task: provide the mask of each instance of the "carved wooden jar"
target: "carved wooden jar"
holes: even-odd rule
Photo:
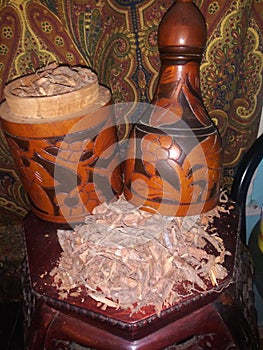
[[[83,221],[86,215],[96,206],[105,200],[109,201],[122,192],[122,179],[119,163],[116,133],[110,101],[111,95],[109,90],[99,85],[96,76],[94,82],[89,76],[90,82],[78,90],[56,95],[34,97],[30,96],[22,97],[12,93],[22,85],[29,86],[33,84],[36,79],[36,75],[31,75],[20,79],[16,80],[7,85],[5,92],[6,101],[1,105],[0,112],[2,128],[5,134],[22,182],[31,202],[33,212],[41,218],[48,221],[60,223],[74,223]]]
[[[124,175],[125,181],[124,192],[127,199],[134,204],[157,209],[162,215],[176,216],[195,215],[209,210],[217,205],[219,197],[222,155],[222,148],[219,133],[207,113],[202,102],[199,80],[200,63],[206,43],[206,25],[203,17],[198,8],[190,0],[177,0],[164,17],[160,24],[158,38],[161,66],[157,88],[151,104],[148,109],[134,126],[129,139],[126,158],[124,165]]]

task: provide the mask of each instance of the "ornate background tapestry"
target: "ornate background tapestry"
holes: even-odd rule
[[[3,88],[7,82],[17,77],[33,72],[55,60],[60,63],[75,65],[86,65],[92,68],[98,75],[100,83],[109,87],[112,91],[113,99],[116,104],[123,102],[150,102],[155,88],[160,63],[157,44],[157,33],[160,20],[173,2],[172,0],[101,0],[69,0],[65,1],[55,0],[0,0],[0,99],[3,100]],[[207,22],[208,34],[207,47],[201,64],[201,86],[204,103],[210,116],[218,127],[223,140],[224,156],[224,169],[223,186],[230,188],[236,165],[257,135],[262,105],[263,94],[262,83],[263,61],[262,49],[263,45],[263,0],[257,0],[196,0],[195,2],[202,12]],[[29,209],[27,197],[19,180],[7,145],[2,134],[0,138],[0,206],[23,217]],[[121,126],[119,132],[120,141],[126,138],[129,130],[128,120],[120,111],[117,115],[117,121]]]

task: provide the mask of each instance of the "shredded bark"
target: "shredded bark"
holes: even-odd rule
[[[97,76],[89,68],[79,67],[59,66],[55,61],[44,68],[44,69],[36,71],[35,77],[31,80],[20,78],[20,86],[13,89],[12,92],[14,95],[22,97],[32,97],[49,96],[58,95],[74,91],[79,89],[90,84],[93,84],[97,82]]]
[[[224,279],[227,275],[227,271],[224,266],[225,256],[231,254],[225,249],[223,241],[216,232],[208,233],[208,227],[213,221],[214,217],[219,217],[221,211],[227,210],[222,206],[218,206],[210,212],[195,216],[179,218],[164,217],[158,213],[154,214],[136,208],[122,197],[113,203],[104,203],[94,209],[93,213],[86,218],[85,223],[78,226],[72,231],[58,230],[57,234],[62,251],[58,264],[50,273],[54,278],[53,285],[57,288],[62,299],[72,296],[80,296],[84,288],[86,295],[94,299],[103,310],[107,307],[130,309],[131,314],[140,310],[146,305],[153,305],[158,316],[163,308],[171,305],[197,290],[203,292],[210,286],[217,286],[219,280]]]

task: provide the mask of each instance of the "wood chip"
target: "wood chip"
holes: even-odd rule
[[[136,208],[121,197],[114,203],[104,203],[94,209],[92,214],[87,217],[84,223],[75,227],[74,231],[58,230],[58,238],[63,251],[57,265],[50,273],[54,278],[53,284],[58,289],[61,298],[67,298],[69,294],[74,296],[74,288],[81,287],[84,292],[99,303],[103,310],[107,307],[130,309],[131,314],[140,310],[146,305],[153,305],[159,316],[163,307],[171,305],[197,290],[201,292],[207,290],[208,286],[218,286],[218,281],[227,277],[227,271],[224,266],[225,256],[231,254],[225,250],[224,243],[216,232],[208,233],[207,228],[214,218],[220,216],[221,205],[205,214],[190,217],[178,218],[165,217],[158,213],[154,214]]]
[[[76,67],[60,66],[54,62],[45,67],[45,68],[36,72],[35,77],[32,81],[28,82],[22,78],[20,80],[20,86],[12,90],[12,93],[17,96],[24,97],[34,97],[59,95],[77,90],[89,84],[97,81],[97,76],[90,69],[82,67]]]

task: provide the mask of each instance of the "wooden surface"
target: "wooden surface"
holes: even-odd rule
[[[48,273],[54,268],[58,261],[61,250],[56,232],[57,225],[53,225],[47,222],[40,220],[35,216],[31,214],[27,218],[25,222],[25,229],[31,279],[35,292],[50,298],[49,302],[55,306],[59,304],[63,307],[63,301],[59,300],[58,291],[52,285],[53,278]],[[83,293],[79,298],[69,297],[65,300],[67,304],[81,308],[80,309],[94,312],[94,317],[99,320],[106,316],[106,321],[110,322],[109,315],[113,318],[119,321],[119,327],[128,329],[136,334],[140,332],[140,328],[145,328],[144,319],[153,325],[167,319],[163,316],[160,320],[157,318],[153,308],[149,307],[143,311],[130,316],[130,310],[116,310],[112,308],[103,311],[95,305],[98,304],[91,298],[87,298]],[[180,303],[171,306],[172,310],[177,310],[173,313],[173,317],[179,317],[186,312],[188,303],[192,302],[192,308],[197,307],[203,304],[203,299],[208,300],[212,300],[216,298],[217,292],[228,285],[233,277],[234,255],[227,256],[226,266],[229,273],[225,279],[220,281],[217,288],[213,288],[211,284],[208,292],[203,293],[197,290],[192,295],[183,297]],[[231,227],[226,227],[221,236],[226,244],[226,249],[232,252],[235,251],[237,219],[236,213],[233,211],[231,223]],[[167,316],[171,313],[170,308],[163,311],[163,315]],[[114,325],[114,330],[118,329],[118,325]],[[85,302],[81,301],[84,296]]]
[[[53,222],[82,222],[87,214],[103,201],[112,199],[122,192],[122,177],[120,165],[113,111],[110,101],[111,95],[107,89],[103,88],[106,92],[104,99],[100,99],[100,105],[94,104],[90,107],[79,110],[69,118],[68,114],[64,119],[44,119],[40,124],[22,120],[18,121],[9,120],[8,116],[11,112],[5,101],[1,106],[0,111],[1,118],[5,115],[6,119],[1,119],[1,125],[7,139],[21,181],[29,197],[32,211],[41,218]]]
[[[124,192],[126,198],[137,206],[142,205],[154,208],[164,215],[175,216],[195,215],[212,209],[218,203],[222,170],[222,146],[220,136],[203,105],[200,87],[199,74],[201,58],[206,42],[206,25],[200,10],[190,1],[176,1],[163,18],[159,26],[158,41],[161,63],[158,82],[151,105],[134,126],[130,138],[124,168],[125,181]]]
[[[219,281],[218,288],[211,287],[204,294],[197,291],[190,296],[183,296],[181,301],[163,310],[160,317],[155,314],[154,309],[150,306],[131,316],[129,310],[116,310],[112,308],[108,308],[104,311],[97,307],[95,301],[83,294],[79,297],[69,297],[65,300],[59,300],[57,291],[52,285],[52,279],[48,274],[57,263],[61,249],[57,239],[56,230],[64,226],[43,221],[31,213],[26,219],[24,225],[27,255],[26,277],[24,291],[26,301],[27,343],[29,349],[35,349],[44,343],[47,349],[60,349],[53,344],[55,340],[67,342],[68,346],[73,342],[92,349],[164,349],[173,344],[184,342],[187,349],[189,339],[195,344],[199,344],[201,349],[207,349],[201,345],[210,338],[215,350],[225,349],[225,344],[241,346],[240,349],[252,349],[251,345],[256,339],[243,314],[243,308],[247,305],[238,305],[239,297],[236,290],[235,281],[238,267],[239,241],[237,237],[239,219],[237,206],[230,214],[226,213],[215,220],[215,225],[220,231],[220,235],[224,240],[226,248],[233,254],[227,258],[226,264],[229,274],[223,281]],[[235,330],[231,325],[237,314],[239,315],[239,322],[246,325],[245,327],[234,322]],[[241,273],[246,274],[243,267]],[[245,340],[249,333],[249,341]]]
[[[13,94],[13,90],[21,86],[21,82],[25,83],[29,85],[36,80],[37,74],[32,74],[25,77],[17,79],[7,85],[4,91],[5,98],[11,111],[9,115],[10,118],[16,118],[20,115],[20,119],[29,118],[34,120],[46,118],[56,119],[65,115],[70,115],[97,102],[99,93],[98,92],[99,88],[97,80],[93,83],[74,91],[64,94],[48,96],[43,96],[31,97],[33,96],[21,97]],[[106,95],[109,92],[105,91]]]

